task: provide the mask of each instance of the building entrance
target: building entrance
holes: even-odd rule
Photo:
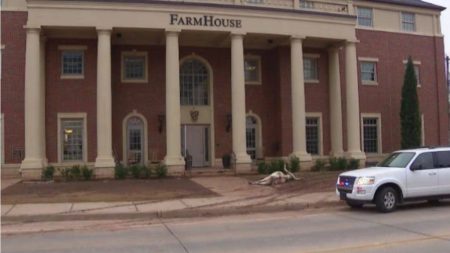
[[[209,156],[209,126],[201,125],[183,125],[181,130],[181,134],[182,152],[185,157],[189,154],[192,158],[192,167],[205,167],[210,165]]]

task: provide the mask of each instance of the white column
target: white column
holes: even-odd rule
[[[245,92],[244,60],[243,38],[244,34],[231,34],[231,74],[232,108],[232,143],[233,151],[236,157],[236,164],[247,164],[251,163],[251,159],[246,150],[246,133]]]
[[[365,154],[361,152],[360,125],[359,97],[358,86],[357,60],[356,47],[356,43],[351,41],[347,41],[346,46],[346,56],[345,60],[346,64],[346,72],[345,70],[347,84],[346,87],[346,99],[347,121],[347,137],[348,147],[347,156],[351,158],[365,160]]]
[[[341,157],[344,155],[343,146],[342,107],[341,96],[340,71],[339,58],[339,47],[333,47],[328,50],[329,58],[329,85],[330,89],[329,96],[330,111],[331,139],[331,155],[335,157]]]
[[[312,161],[311,155],[306,152],[306,124],[305,101],[304,79],[303,66],[302,37],[291,37],[291,87],[292,107],[293,151],[292,155],[298,157],[302,161]]]
[[[21,167],[22,176],[27,179],[39,179],[41,174],[41,169],[46,165],[46,161],[44,151],[44,136],[42,136],[44,129],[44,94],[42,90],[44,84],[41,78],[41,63],[40,28],[27,28],[26,52],[25,75],[25,158],[22,162]]]
[[[184,160],[181,154],[181,134],[180,97],[179,61],[179,33],[176,31],[166,31],[166,155],[164,160],[165,164],[169,166],[169,172],[172,174],[180,172],[183,168]]]
[[[97,177],[110,177],[113,171],[111,169],[116,165],[112,153],[112,105],[111,70],[111,29],[97,29],[98,36],[97,67],[97,156],[95,164]]]

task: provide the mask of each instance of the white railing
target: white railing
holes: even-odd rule
[[[288,9],[295,9],[308,11],[321,12],[333,13],[346,14],[353,14],[353,7],[352,0],[166,0],[173,2],[192,2],[197,3],[220,4],[224,4],[250,6],[273,8]]]

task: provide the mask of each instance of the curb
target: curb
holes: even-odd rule
[[[331,209],[343,206],[339,201],[326,201],[328,202],[323,202],[299,204],[291,204],[267,206],[246,206],[240,207],[220,208],[206,209],[190,208],[179,210],[164,212],[165,211],[153,212],[127,213],[95,214],[54,214],[48,215],[14,216],[10,216],[2,217],[2,224],[14,223],[18,222],[23,223],[46,222],[72,221],[83,220],[112,220],[135,219],[182,218],[216,217],[224,216],[237,215],[256,213],[265,213],[289,211],[303,211],[309,209]]]

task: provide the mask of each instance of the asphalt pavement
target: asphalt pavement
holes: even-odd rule
[[[224,217],[168,220],[162,219],[123,221],[102,221],[98,224],[93,221],[82,229],[76,229],[72,231],[61,231],[2,235],[2,253],[28,252],[32,253],[73,252],[119,253],[156,252],[190,253],[241,252],[276,253],[293,252],[297,253],[308,252],[368,252],[422,253],[426,252],[439,253],[450,253],[450,201],[438,206],[431,206],[427,204],[409,205],[389,214],[380,214],[372,207],[356,210],[342,207],[337,209],[324,211],[310,210],[299,212],[287,212],[231,216]],[[66,230],[77,225],[77,221],[72,221],[67,226]],[[38,226],[49,226],[49,224],[34,224]]]

